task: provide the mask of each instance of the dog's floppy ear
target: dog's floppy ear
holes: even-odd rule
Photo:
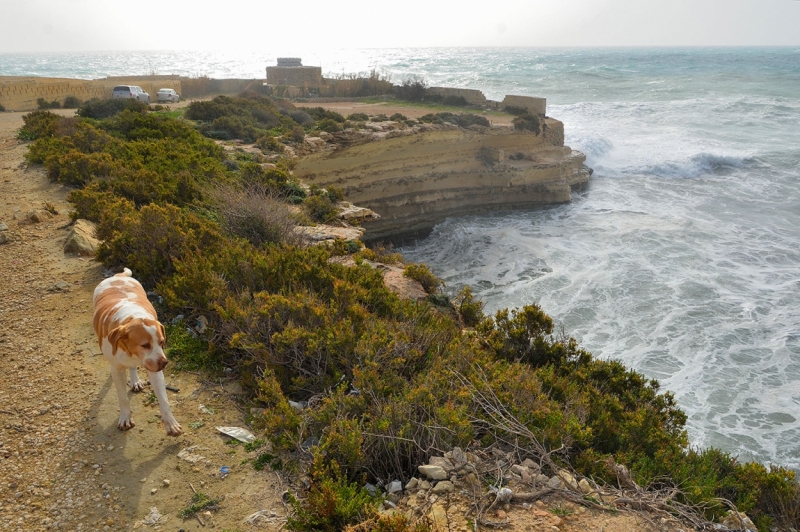
[[[166,340],[166,334],[165,327],[159,322],[157,322],[158,329],[160,338],[159,339],[165,342]]]
[[[118,344],[122,341],[128,338],[129,331],[127,325],[123,325],[114,329],[110,332],[108,336],[108,340],[112,347],[112,356],[115,356],[118,349]]]

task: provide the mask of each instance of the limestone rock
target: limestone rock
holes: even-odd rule
[[[418,467],[420,473],[429,479],[434,480],[443,480],[448,478],[448,474],[443,467],[436,465],[422,465]]]
[[[95,237],[96,231],[96,225],[90,221],[81,219],[76,221],[67,237],[64,248],[65,253],[70,253],[87,256],[93,256],[101,242]]]
[[[342,201],[337,204],[339,218],[346,221],[359,221],[357,222],[370,221],[380,219],[380,215],[367,208],[357,206],[345,201]]]
[[[444,457],[431,457],[429,461],[429,465],[441,466],[444,470],[449,472],[455,469],[454,465],[451,461]]]
[[[8,225],[2,222],[0,222],[0,232],[7,231],[8,231],[9,228]]]
[[[409,490],[413,489],[417,487],[419,482],[415,477],[412,477],[408,482],[406,485],[406,489]]]
[[[538,471],[540,470],[540,466],[535,462],[529,458],[528,458],[523,461],[521,465],[525,466],[527,468],[531,471]]]
[[[0,245],[7,243],[10,241],[9,237],[8,237],[6,232],[0,232]]]
[[[352,240],[359,240],[363,234],[364,230],[356,227],[336,227],[325,225],[318,225],[313,227],[307,226],[299,226],[295,228],[295,231],[313,242],[319,243],[328,241],[341,240],[349,241]]]
[[[757,528],[749,517],[744,512],[738,512],[732,511],[722,520],[722,525],[727,528],[733,530],[739,530],[743,529],[756,531]]]
[[[581,492],[585,494],[589,494],[593,492],[594,491],[588,481],[584,478],[579,481],[578,486]]]
[[[441,494],[453,492],[455,488],[454,484],[448,480],[442,480],[435,485],[432,489],[432,493],[437,494]]]
[[[428,515],[431,525],[431,530],[434,532],[445,532],[449,530],[449,523],[446,510],[442,505],[437,503],[432,506]]]
[[[52,216],[48,211],[40,209],[30,210],[26,215],[25,218],[28,222],[35,223],[40,223],[52,217]]]
[[[548,480],[547,485],[548,488],[557,489],[561,489],[565,488],[565,484],[563,480],[557,476],[554,476]]]
[[[565,485],[573,489],[578,489],[578,483],[574,476],[566,470],[560,469],[557,474],[563,481]]]

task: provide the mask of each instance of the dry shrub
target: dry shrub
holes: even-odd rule
[[[266,187],[254,185],[247,188],[219,187],[214,191],[213,196],[221,217],[221,223],[224,229],[231,234],[247,239],[251,244],[258,247],[270,243],[302,244],[302,237],[294,231],[297,224],[296,218],[282,197]]]

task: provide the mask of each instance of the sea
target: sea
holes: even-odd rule
[[[566,144],[584,153],[594,172],[590,186],[568,204],[451,218],[437,225],[429,236],[399,249],[408,259],[427,263],[453,293],[468,284],[485,303],[487,312],[537,303],[566,331],[597,357],[615,359],[661,383],[663,390],[672,392],[688,417],[687,428],[693,447],[715,446],[744,459],[800,469],[800,47],[780,48],[442,48],[297,50],[306,65],[321,65],[325,76],[375,72],[397,83],[418,78],[429,85],[481,89],[489,99],[500,100],[507,94],[547,97],[547,114],[565,122]],[[186,51],[0,54],[0,75],[94,78],[135,74],[175,74],[221,78],[264,78],[266,66],[275,64],[277,53]]]

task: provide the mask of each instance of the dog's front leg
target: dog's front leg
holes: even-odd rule
[[[127,394],[125,374],[125,367],[118,368],[113,366],[111,368],[111,375],[117,392],[120,410],[118,425],[119,430],[129,430],[135,426],[131,416],[130,402]]]
[[[172,414],[166,392],[164,376],[162,371],[156,372],[148,372],[151,385],[157,397],[162,419],[168,436],[178,436],[182,434],[182,428]]]
[[[144,383],[139,379],[136,366],[129,369],[130,381],[130,388],[132,392],[138,393],[144,391]]]

